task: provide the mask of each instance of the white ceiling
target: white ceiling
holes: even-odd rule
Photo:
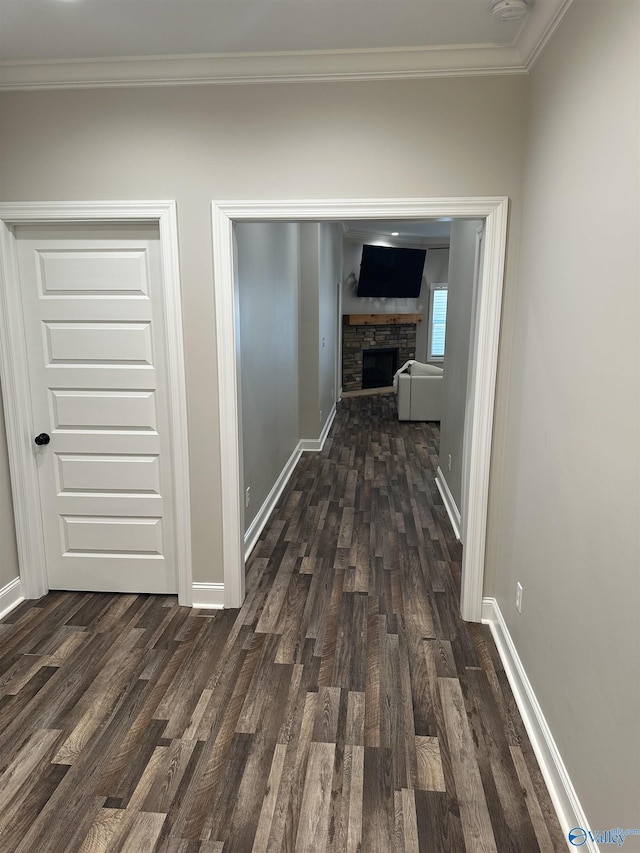
[[[356,239],[365,235],[377,235],[385,237],[391,237],[395,231],[400,239],[410,240],[411,238],[426,239],[444,244],[448,243],[451,227],[451,220],[427,219],[421,220],[352,220],[342,223],[346,238],[352,237]]]
[[[338,50],[479,43],[510,44],[521,26],[518,22],[502,23],[492,18],[484,0],[313,0],[65,0],[1,0],[2,28],[0,48],[4,60],[60,59],[263,51]]]
[[[490,0],[0,0],[0,82],[6,89],[74,85],[120,85],[189,82],[235,82],[271,79],[361,79],[471,73],[505,73],[524,72],[573,0],[531,0],[531,10],[523,22],[502,22],[490,16]]]

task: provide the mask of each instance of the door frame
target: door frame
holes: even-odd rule
[[[457,218],[485,220],[485,247],[481,283],[473,332],[475,368],[466,411],[469,421],[468,464],[462,475],[466,483],[467,511],[462,569],[461,614],[468,621],[481,621],[491,449],[500,323],[506,249],[508,214],[508,197],[465,197],[452,198],[238,201],[212,201],[213,258],[216,319],[221,463],[223,552],[225,607],[240,607],[244,598],[245,581],[240,473],[241,469],[237,361],[239,339],[235,265],[233,247],[233,224],[244,221],[321,221],[331,220]]]
[[[26,598],[38,598],[47,593],[48,583],[36,459],[33,450],[34,425],[32,421],[27,352],[24,338],[15,226],[24,223],[64,224],[152,223],[159,227],[167,366],[167,388],[171,437],[171,463],[174,479],[174,517],[176,549],[176,564],[179,604],[190,607],[192,603],[192,578],[190,500],[186,392],[176,210],[176,201],[97,201],[93,202],[52,202],[0,203],[0,377],[4,406],[22,595]]]

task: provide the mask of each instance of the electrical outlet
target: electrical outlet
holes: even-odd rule
[[[251,497],[250,493],[251,491],[251,487],[247,485],[245,492],[245,508],[249,508],[250,504]]]
[[[452,457],[450,453],[448,456],[448,470],[451,471],[452,465]]]
[[[325,348],[326,346],[326,339],[323,335],[322,340],[322,348]]]
[[[523,612],[522,611],[522,602],[523,588],[519,581],[516,585],[516,608],[519,613]]]
[[[322,419],[323,417],[323,413],[321,409],[320,411],[320,421],[321,425],[323,423]]]

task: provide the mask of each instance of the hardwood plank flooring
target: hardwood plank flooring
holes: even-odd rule
[[[194,611],[179,607],[173,596],[55,593],[21,605],[0,623],[0,853],[306,853],[455,853],[561,851],[566,845],[487,627],[462,622],[459,615],[461,547],[454,537],[434,481],[439,435],[436,424],[398,423],[393,394],[344,399],[322,453],[305,453],[248,562],[246,602],[239,611]]]

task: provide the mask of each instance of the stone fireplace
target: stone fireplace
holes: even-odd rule
[[[364,384],[371,382],[371,364],[364,363],[367,376],[363,383],[363,352],[368,351],[395,351],[396,355],[391,357],[392,363],[395,362],[393,373],[408,360],[415,358],[416,342],[416,324],[422,320],[422,315],[399,314],[389,315],[344,315],[342,362],[342,382],[344,391],[353,391],[368,387],[381,387],[378,383],[380,379],[374,377],[375,384]],[[389,366],[384,368],[387,379]],[[376,377],[379,367],[373,367]],[[383,360],[389,359],[387,355]]]

